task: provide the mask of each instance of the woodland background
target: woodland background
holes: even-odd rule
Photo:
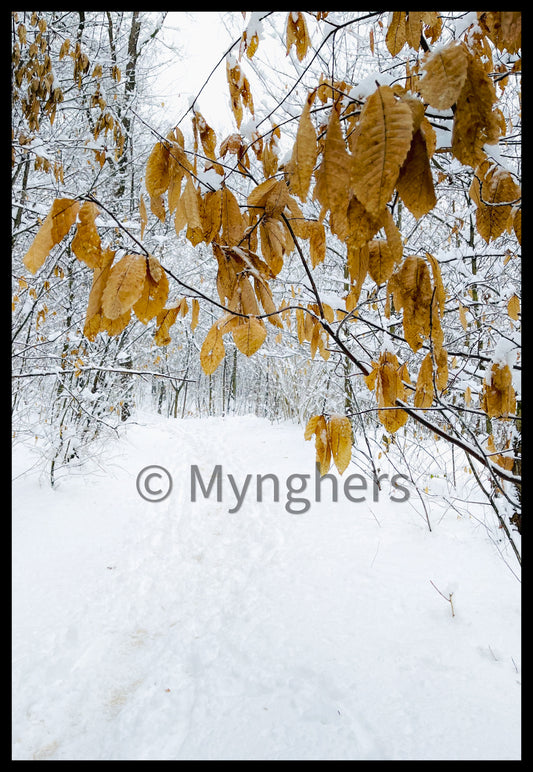
[[[311,437],[319,417],[343,416],[350,422],[352,463],[369,474],[392,443],[399,445],[413,483],[424,466],[423,439],[437,435],[450,456],[449,474],[467,465],[519,560],[521,435],[520,430],[520,178],[521,174],[520,13],[499,12],[223,12],[216,21],[231,43],[213,51],[213,27],[202,32],[202,13],[193,15],[200,34],[196,73],[204,73],[196,93],[187,93],[186,77],[173,78],[173,65],[187,72],[187,57],[179,42],[189,15],[133,11],[21,11],[12,13],[12,401],[14,442],[35,442],[43,475],[52,486],[73,469],[80,470],[140,407],[178,418],[252,413],[269,419],[299,421]],[[381,244],[400,238],[400,260],[431,257],[442,278],[442,297],[430,299],[432,325],[441,322],[443,340],[436,350],[430,333],[421,347],[413,346],[399,308],[391,307],[391,286],[377,268],[359,277],[351,235],[343,232],[335,206],[320,189],[318,171],[336,138],[351,158],[350,133],[375,93],[418,101],[427,159],[418,189],[430,187],[413,202],[412,180],[392,188],[380,212],[388,212]],[[314,130],[318,151],[313,160],[315,193],[297,198],[310,229],[276,247],[280,263],[268,283],[268,309],[288,309],[284,316],[261,320],[261,347],[252,355],[227,334],[223,355],[206,367],[205,339],[232,302],[220,295],[220,268],[205,230],[196,231],[164,184],[159,193],[154,182],[154,156],[171,141],[196,196],[229,190],[243,217],[250,217],[250,195],[271,179],[303,192],[291,166],[303,112]],[[30,271],[27,254],[54,201],[67,199],[97,207],[97,236],[116,257],[148,253],[164,268],[169,284],[167,308],[174,309],[172,328],[131,314],[126,325],[87,331],[87,310],[93,274],[70,236],[49,242],[45,263]],[[430,55],[452,50],[455,40],[461,49],[459,83],[449,105],[420,85]],[[400,379],[391,401],[372,390],[391,365]],[[410,420],[400,426],[393,421],[395,398],[411,400]],[[418,380],[424,358],[428,366],[425,384]],[[478,124],[464,110],[473,101]],[[260,226],[248,219],[244,225],[259,232]],[[445,363],[435,363],[443,348]]]

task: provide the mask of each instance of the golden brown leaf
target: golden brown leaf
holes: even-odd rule
[[[314,359],[319,343],[322,327],[319,321],[314,321],[313,324],[312,330],[310,338],[310,356],[312,360]]]
[[[348,466],[351,460],[352,442],[352,429],[349,417],[333,414],[330,417],[328,424],[329,440],[333,461],[341,476]]]
[[[154,342],[159,346],[166,346],[170,344],[171,338],[169,333],[170,327],[174,324],[181,309],[181,301],[176,301],[173,305],[162,309],[156,316],[157,329],[154,338]]]
[[[401,168],[411,145],[413,122],[411,109],[405,102],[397,101],[393,90],[387,86],[381,86],[367,99],[361,115],[353,148],[354,157],[352,179],[352,187],[358,199],[374,218],[382,213],[392,194]]]
[[[478,203],[476,211],[476,221],[477,229],[484,240],[488,243],[502,235],[509,226],[513,206],[522,194],[520,188],[515,182],[510,172],[499,167],[491,167],[481,179],[477,172],[471,187],[474,197],[477,193]]]
[[[72,241],[71,247],[76,257],[88,265],[89,268],[94,269],[100,262],[102,249],[100,237],[95,224],[95,220],[99,213],[98,207],[92,202],[86,201],[81,204],[78,213],[78,223],[75,236]]]
[[[277,142],[273,132],[268,142],[264,148],[261,159],[263,169],[263,173],[266,178],[273,176],[278,171],[279,165],[279,160]]]
[[[94,269],[83,331],[88,340],[94,341],[98,333],[101,330],[102,312],[101,304],[103,291],[106,284],[115,255],[114,251],[108,249],[101,254],[100,261]]]
[[[284,180],[278,180],[264,199],[264,213],[266,217],[277,219],[281,219],[287,207],[296,214],[302,216],[301,211],[297,205],[295,200],[290,195],[286,184]]]
[[[368,267],[368,271],[372,279],[379,285],[386,283],[393,273],[395,262],[393,254],[387,241],[383,239],[374,239],[368,243],[368,252],[369,256]]]
[[[200,192],[194,185],[190,176],[186,183],[176,209],[174,224],[177,235],[187,225],[186,238],[195,246],[204,240],[203,205],[203,201]]]
[[[438,390],[442,392],[446,389],[448,382],[448,355],[446,350],[441,346],[436,349],[435,354],[436,372],[435,383]]]
[[[420,46],[420,42],[422,31],[422,26],[423,12],[417,11],[408,11],[405,24],[405,30],[406,40],[410,47],[417,51]]]
[[[198,322],[199,314],[199,302],[197,298],[193,298],[192,302],[191,327],[191,331],[194,331],[197,326]]]
[[[239,155],[243,149],[243,139],[239,133],[233,133],[227,136],[220,144],[219,153],[220,157],[224,158],[228,153],[236,155]]]
[[[431,355],[428,353],[424,358],[421,364],[416,384],[416,388],[414,398],[414,403],[415,407],[425,409],[431,406],[434,394],[433,377],[433,367]]]
[[[330,448],[328,429],[326,419],[324,415],[317,415],[310,418],[307,424],[304,435],[306,440],[310,440],[314,433],[315,438],[316,462],[319,466],[321,477],[328,472],[331,464],[331,446]]]
[[[64,238],[76,220],[80,205],[76,200],[65,198],[55,199],[49,212],[40,227],[31,245],[23,259],[24,265],[34,275],[43,265],[51,249]]]
[[[315,319],[309,313],[305,313],[304,318],[304,336],[305,340],[310,341],[312,337],[313,331],[315,327]]]
[[[223,188],[221,196],[221,233],[223,241],[228,245],[238,245],[244,236],[244,221],[237,201],[233,193],[228,188]]]
[[[386,239],[395,264],[399,263],[403,256],[403,241],[402,236],[397,226],[391,213],[387,207],[380,218],[381,225],[385,233]]]
[[[267,333],[264,323],[260,320],[253,317],[246,320],[240,320],[238,325],[233,329],[232,333],[235,344],[240,351],[248,357],[253,355],[261,346],[266,339]]]
[[[434,290],[434,297],[441,318],[445,310],[446,294],[438,261],[434,256],[427,252],[426,253],[426,258],[430,265],[432,274]]]
[[[213,253],[218,262],[217,281],[217,289],[221,303],[224,304],[232,298],[234,293],[237,280],[236,269],[230,253],[226,250],[224,250],[217,244],[213,242]]]
[[[429,158],[432,158],[437,148],[437,135],[435,130],[426,116],[423,117],[419,130],[424,140],[426,147],[426,151]]]
[[[408,415],[403,409],[387,408],[378,409],[378,417],[381,423],[390,433],[394,433],[406,423],[408,419]]]
[[[485,159],[484,144],[496,144],[500,137],[502,128],[498,114],[493,109],[496,99],[494,85],[478,59],[469,54],[468,61],[467,77],[456,104],[452,135],[452,152],[460,162],[475,168]]]
[[[320,416],[318,415],[314,415],[307,422],[304,434],[304,438],[307,442],[315,433],[316,429]]]
[[[139,320],[144,324],[159,314],[164,307],[168,297],[169,285],[167,276],[155,258],[149,257],[149,268],[141,295],[133,306],[133,310]]]
[[[517,295],[513,294],[509,300],[507,306],[508,315],[512,320],[517,321],[519,320],[520,308],[520,301]]]
[[[521,47],[521,11],[486,11],[477,13],[480,26],[497,48],[501,51],[507,50],[510,53],[517,53]]]
[[[326,235],[323,223],[318,221],[308,221],[309,231],[309,248],[312,267],[314,268],[325,260],[326,253]]]
[[[170,155],[168,146],[162,142],[157,142],[154,146],[149,156],[146,167],[145,176],[145,185],[150,198],[156,199],[167,191],[170,179],[169,172]]]
[[[148,220],[146,206],[143,195],[141,194],[139,207],[141,228],[141,239],[143,239],[145,230]]]
[[[426,144],[422,133],[419,129],[414,136],[406,159],[400,171],[396,186],[398,192],[404,204],[417,220],[436,206],[436,197]]]
[[[446,46],[435,51],[424,64],[424,74],[419,83],[420,92],[424,100],[433,107],[439,110],[445,110],[452,107],[457,101],[467,77],[468,59],[465,47],[460,43],[453,41]]]
[[[352,286],[350,292],[350,303],[352,307],[346,309],[350,311],[357,305],[364,282],[368,273],[369,265],[369,247],[367,243],[361,247],[353,247],[349,241],[347,253],[347,267],[352,282]]]
[[[466,331],[468,327],[468,323],[466,315],[466,310],[464,306],[460,303],[459,304],[459,316],[461,324],[464,330]]]
[[[222,190],[218,189],[214,191],[209,191],[204,195],[203,217],[204,239],[206,243],[210,243],[217,238],[222,224]]]
[[[102,308],[104,316],[111,320],[115,320],[130,311],[142,294],[147,272],[146,259],[143,255],[125,255],[111,268],[102,297]]]
[[[521,243],[521,208],[517,207],[512,216],[513,230],[520,245]]]
[[[435,11],[426,11],[422,13],[424,25],[424,33],[431,43],[435,43],[439,38],[442,30],[443,22],[441,16]]]
[[[296,138],[292,153],[291,162],[290,187],[293,192],[303,203],[307,198],[312,176],[318,153],[318,148],[316,132],[310,116],[310,109],[316,93],[314,90],[308,97],[301,115]]]
[[[264,217],[259,227],[261,243],[261,250],[264,259],[272,271],[275,276],[282,270],[284,256],[287,251],[287,236],[282,223],[276,219]]]
[[[362,247],[372,239],[380,229],[382,222],[381,216],[376,218],[371,216],[360,201],[353,195],[350,200],[347,213],[349,230],[347,240],[350,246],[354,248]]]
[[[385,40],[387,48],[391,56],[396,56],[402,49],[406,42],[406,28],[405,24],[406,20],[406,16],[405,12],[393,10],[391,20],[388,27]]]
[[[256,51],[259,44],[259,38],[257,32],[254,32],[250,37],[248,30],[244,30],[241,37],[241,41],[239,49],[239,56],[245,51],[248,58],[252,59]]]
[[[500,11],[500,41],[496,41],[497,46],[506,50],[510,53],[517,53],[521,48],[521,11]]]
[[[418,98],[413,96],[410,92],[408,92],[401,95],[400,101],[405,104],[410,108],[412,117],[412,126],[413,136],[420,129],[425,116],[425,111],[426,107],[423,101]]]
[[[106,331],[109,336],[117,336],[126,328],[130,321],[131,317],[131,309],[128,309],[125,313],[114,319],[109,319],[103,314],[101,320],[101,331]]]
[[[491,434],[487,441],[487,449],[490,453],[492,462],[493,461],[503,468],[509,471],[512,471],[514,466],[515,460],[512,453],[510,455],[506,455],[503,453],[498,453],[495,444],[493,435]],[[509,439],[506,443],[504,450],[509,450]]]
[[[155,282],[159,282],[162,278],[165,272],[158,259],[149,254],[148,259],[148,269],[149,275],[153,280]]]
[[[202,369],[206,375],[210,375],[217,369],[225,354],[225,350],[222,333],[218,325],[217,321],[210,329],[202,345],[200,353],[200,361]]]
[[[438,318],[432,319],[431,307],[433,296],[433,288],[427,263],[423,258],[416,256],[408,256],[389,281],[388,292],[392,293],[395,307],[397,311],[403,309],[403,328],[406,341],[415,353],[421,347],[424,338],[429,338],[432,326],[434,333]]]
[[[319,338],[318,343],[318,347],[319,353],[323,360],[327,361],[331,355],[331,352],[329,348],[327,348],[327,339],[324,332],[322,332]]]
[[[237,278],[236,288],[233,296],[227,306],[233,311],[244,314],[259,315],[259,309],[257,300],[248,276],[240,274]]]
[[[266,262],[260,256],[250,249],[242,247],[226,248],[224,249],[231,253],[234,259],[238,259],[239,263],[244,269],[249,271],[254,277],[260,276],[262,279],[267,280],[274,278],[274,274]]]
[[[348,228],[347,213],[349,202],[349,190],[351,157],[347,150],[337,111],[334,107],[331,111],[324,143],[321,163],[315,174],[316,182],[313,197],[320,203],[324,210],[330,210],[331,214],[335,220],[334,232],[341,238],[347,234]]]
[[[279,188],[280,182],[276,177],[270,177],[255,187],[249,194],[247,200],[248,207],[253,208],[265,209],[268,200],[272,192]]]
[[[289,12],[287,19],[286,30],[286,52],[288,54],[292,46],[295,45],[298,60],[302,61],[311,43],[305,18],[302,12]]]
[[[298,341],[301,345],[306,339],[305,322],[305,313],[302,308],[297,308],[295,312],[296,325]]]
[[[193,116],[193,130],[199,134],[204,154],[210,159],[214,159],[217,140],[214,130],[209,126],[201,113],[195,108]]]
[[[166,213],[163,194],[158,196],[150,198],[150,207],[151,211],[160,221],[164,223],[166,219]]]
[[[178,205],[181,196],[182,186],[182,182],[185,175],[185,172],[182,166],[175,162],[174,158],[172,156],[170,167],[170,176],[167,194],[168,207],[170,214],[174,213]]]
[[[260,277],[254,277],[254,285],[255,293],[265,313],[271,315],[267,317],[268,321],[273,325],[281,329],[283,326],[280,316],[276,313],[277,309],[273,300],[272,293],[270,287],[266,281]]]
[[[510,414],[514,414],[516,409],[516,397],[512,382],[512,375],[508,365],[494,362],[488,375],[483,384],[483,389],[481,401],[482,408],[490,418],[508,417]]]
[[[226,73],[230,94],[230,101],[231,107],[237,126],[240,127],[243,116],[243,108],[247,107],[253,116],[254,112],[254,106],[249,84],[248,80],[243,73],[239,63],[229,57],[226,60]]]
[[[378,418],[388,431],[392,433],[405,424],[408,418],[408,414],[400,408],[394,408],[397,400],[405,401],[405,389],[402,379],[403,372],[396,355],[389,351],[384,351],[380,356],[379,361],[373,364],[373,368],[370,374],[364,378],[368,388],[375,391],[376,399],[378,406]]]

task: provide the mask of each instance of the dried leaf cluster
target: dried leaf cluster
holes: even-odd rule
[[[127,254],[115,261],[116,252],[103,246],[95,223],[100,211],[92,201],[79,202],[71,199],[56,199],[51,210],[44,220],[24,258],[25,267],[33,274],[42,266],[53,247],[60,243],[75,224],[76,229],[72,242],[72,249],[77,258],[94,271],[83,331],[88,340],[94,340],[99,332],[106,332],[112,336],[121,333],[129,323],[133,315],[144,324],[155,318],[157,323],[156,342],[160,345],[166,345],[171,341],[167,331],[181,309],[182,315],[187,312],[187,305],[184,299],[166,309],[169,290],[168,278],[159,261],[151,255]]]
[[[315,435],[316,462],[319,467],[321,476],[329,471],[332,461],[341,475],[349,465],[351,459],[352,443],[352,430],[350,421],[348,417],[335,414],[329,416],[317,415],[310,417],[305,429],[304,438],[309,441]]]

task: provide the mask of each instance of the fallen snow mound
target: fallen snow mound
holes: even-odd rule
[[[65,474],[56,488],[50,489],[26,445],[16,445],[13,458],[13,759],[26,760],[515,760],[520,758],[520,586],[512,560],[484,524],[486,510],[474,501],[465,516],[448,505],[430,510],[431,532],[416,494],[405,500],[385,485],[376,497],[372,487],[345,495],[344,478],[358,470],[348,468],[341,479],[334,473],[315,491],[313,442],[304,442],[302,426],[272,423],[252,416],[175,420],[139,414],[106,449],[89,474]],[[288,488],[305,485],[301,514],[288,512]],[[138,472],[156,464],[171,476],[139,476]],[[164,494],[171,478],[173,487],[162,501],[149,500]]]

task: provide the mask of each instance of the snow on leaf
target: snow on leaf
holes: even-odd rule
[[[287,55],[293,46],[296,48],[297,57],[299,61],[303,60],[311,43],[305,18],[302,12],[290,12],[287,17],[286,32],[286,49]]]
[[[466,79],[468,63],[467,54],[464,45],[453,40],[451,43],[434,51],[424,65],[424,73],[419,84],[420,92],[424,100],[433,107],[439,110],[444,110],[455,105]]]
[[[467,77],[456,103],[451,144],[453,154],[462,163],[476,168],[485,158],[484,144],[497,144],[502,132],[502,127],[497,113],[492,110],[496,99],[495,89],[491,79],[484,69],[481,62],[469,53],[468,60]]]
[[[512,374],[508,364],[503,364],[499,362],[493,362],[488,375],[483,384],[483,389],[481,401],[481,406],[488,416],[492,418],[507,417],[515,412],[516,408],[516,397],[512,382]]]

